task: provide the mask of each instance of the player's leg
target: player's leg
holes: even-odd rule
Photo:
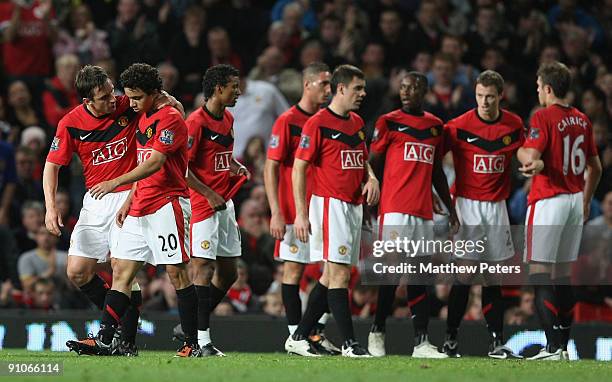
[[[549,360],[559,360],[561,356],[559,333],[557,329],[559,305],[552,280],[554,265],[557,261],[559,248],[563,232],[563,227],[568,215],[568,207],[565,202],[565,195],[558,195],[552,198],[540,200],[528,207],[527,215],[526,234],[525,257],[529,264],[529,281],[534,289],[534,300],[535,310],[546,335],[547,345],[536,355],[529,359],[536,360],[542,359]]]
[[[309,335],[319,319],[323,316],[328,308],[328,298],[329,272],[327,262],[324,265],[322,276],[312,289],[309,296],[306,309],[293,335],[289,336],[285,343],[285,348],[288,353],[304,356],[319,356],[315,348],[309,343],[308,339]]]
[[[443,346],[443,352],[450,357],[460,357],[458,349],[458,331],[462,320],[465,314],[467,308],[471,286],[471,278],[467,275],[458,275],[455,279],[454,283],[451,288],[448,299],[448,310],[446,323],[447,325],[445,342]],[[473,265],[473,261],[461,260],[456,260],[457,266],[468,266]]]
[[[395,297],[396,285],[380,285],[378,291],[377,307],[374,320],[368,336],[368,350],[371,355],[377,357],[381,357],[386,355],[385,344],[386,322],[387,317],[392,313]]]
[[[91,302],[101,310],[103,309],[105,297],[109,287],[107,283],[100,277],[96,273],[96,268],[98,263],[98,259],[73,255],[68,256],[66,273],[68,278],[74,285],[78,287],[81,292],[86,295]]]
[[[288,325],[289,335],[293,335],[302,317],[302,313],[301,300],[299,294],[299,285],[304,269],[304,264],[288,260],[283,262],[283,276],[281,290],[283,302],[285,308]]]
[[[198,298],[196,290],[189,277],[185,263],[179,263],[177,264],[166,264],[166,270],[171,281],[176,291],[180,323],[185,335],[185,343],[178,352],[176,356],[187,357],[200,357],[200,348],[198,344],[197,330],[198,316]]]
[[[198,343],[200,347],[205,346],[211,343],[210,334],[210,320],[211,310],[210,285],[215,269],[215,260],[192,256],[190,266],[192,269],[193,281],[196,290],[198,302],[198,310],[197,331]],[[197,251],[192,248],[192,254]]]

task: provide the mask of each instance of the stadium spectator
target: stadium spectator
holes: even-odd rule
[[[20,254],[33,249],[37,247],[36,239],[39,229],[44,223],[44,207],[42,203],[37,201],[26,201],[21,210],[21,226],[16,229],[14,233],[15,241],[16,239],[17,250]]]
[[[17,183],[16,160],[13,148],[9,143],[0,141],[0,222],[0,227],[6,227],[10,225],[10,207],[16,191]]]
[[[219,27],[214,27],[207,33],[207,44],[210,55],[210,59],[209,66],[212,66],[220,64],[229,64],[241,71],[243,68],[242,58],[232,48],[230,37],[226,29]]]
[[[11,123],[7,121],[7,111],[5,102],[4,98],[0,96],[0,141],[5,141],[13,145],[17,140],[20,130],[16,127],[11,125]]]
[[[266,314],[271,317],[284,317],[284,308],[282,302],[282,298],[280,293],[268,293],[263,296],[262,301],[262,311]]]
[[[324,57],[324,52],[322,44],[317,39],[313,39],[304,43],[300,51],[299,56],[299,69],[303,69],[310,64],[314,62],[322,62]]]
[[[52,69],[51,50],[51,44],[57,33],[54,23],[55,14],[51,0],[36,0],[32,1],[7,1],[0,3],[0,21],[3,40],[3,69],[9,79],[20,79],[27,82],[32,88],[33,92],[36,96],[40,95],[44,78],[50,74]]]
[[[93,22],[91,8],[86,4],[80,4],[71,8],[64,27],[59,30],[57,39],[53,47],[53,52],[56,57],[60,57],[66,54],[75,54],[83,65],[92,64],[97,61],[110,58],[111,54],[110,48],[107,42],[108,33],[98,28]]]
[[[380,40],[384,47],[385,53],[385,68],[387,72],[392,68],[397,66],[404,65],[412,58],[411,52],[425,50],[418,47],[414,47],[408,39],[404,38],[407,34],[400,13],[396,10],[392,9],[388,9],[383,11],[380,15],[378,27],[380,31]]]
[[[142,62],[154,65],[158,63],[162,57],[162,52],[159,42],[159,38],[156,25],[147,20],[146,16],[141,13],[141,8],[139,0],[119,0],[117,7],[117,17],[106,26],[106,30],[111,51],[119,73],[123,72],[129,65],[135,62]]]
[[[463,62],[463,57],[468,47],[460,36],[446,35],[441,38],[441,45],[440,52],[450,55],[457,64],[455,77],[453,79],[454,83],[468,88],[472,88],[479,72],[471,63],[465,64]],[[428,72],[428,80],[433,82],[433,74]],[[483,68],[484,69],[496,70],[496,68]]]
[[[255,201],[249,199],[242,204],[239,217],[239,223],[241,235],[242,255],[242,259],[248,268],[249,278],[248,283],[254,295],[261,295],[265,294],[273,280],[274,264],[273,256],[275,241],[270,234],[264,210],[264,206]]]
[[[11,125],[19,129],[20,135],[26,127],[34,126],[38,126],[46,128],[46,123],[43,115],[40,110],[34,107],[32,94],[25,82],[18,80],[9,84],[7,90],[8,107],[7,112],[7,122]],[[19,134],[16,142],[18,142],[21,137]]]
[[[284,96],[290,104],[294,104],[298,102],[300,98],[302,90],[301,74],[294,69],[285,67],[287,63],[282,51],[278,47],[272,46],[268,46],[257,59],[257,64],[250,72],[248,77],[252,80],[259,80],[268,82],[276,86]]]
[[[161,62],[157,67],[158,71],[162,80],[162,89],[170,94],[177,94],[177,87],[179,83],[179,73],[176,67],[172,63],[166,62]]]
[[[80,104],[75,85],[74,85],[77,72],[80,68],[80,63],[78,57],[73,54],[66,54],[59,57],[55,62],[56,76],[45,83],[45,90],[42,96],[44,111],[46,122],[51,129],[55,130],[60,119],[74,107]]]
[[[248,283],[249,277],[248,269],[245,263],[240,258],[237,262],[237,278],[235,282],[227,292],[227,298],[232,307],[239,313],[246,313],[253,309],[255,301],[253,298],[253,293]]]
[[[612,231],[612,191],[608,191],[603,198],[601,203],[602,215],[593,219],[588,222],[588,226],[594,226],[592,227],[598,226],[607,227]]]
[[[290,107],[278,89],[266,82],[249,80],[245,77],[241,77],[240,85],[241,89],[240,101],[233,107],[228,109],[234,117],[234,131],[235,137],[233,154],[238,157],[243,153],[251,137],[257,136],[265,141],[269,138],[273,124],[277,117]]]
[[[412,23],[408,28],[412,43],[411,52],[415,53],[421,51],[428,51],[433,52],[437,51],[440,45],[440,40],[442,33],[442,29],[443,23],[441,19],[437,3],[433,0],[422,0],[420,4],[419,8],[416,14],[416,22]]]
[[[21,210],[24,203],[29,200],[43,202],[44,198],[41,181],[34,178],[35,167],[37,160],[36,156],[33,150],[25,146],[21,146],[16,149],[15,155],[16,175],[17,175],[15,196],[12,201],[12,208],[11,217],[13,221],[18,221]]]
[[[195,95],[201,90],[202,76],[210,60],[205,32],[206,26],[206,13],[204,9],[199,6],[195,5],[188,8],[183,17],[182,32],[175,35],[169,46],[167,59],[176,67],[180,76],[180,90],[178,96],[188,103],[193,103]],[[169,93],[176,96],[176,93]]]
[[[30,299],[26,301],[26,306],[28,309],[48,311],[51,310],[56,310],[58,307],[56,285],[52,278],[41,278],[36,279],[33,283],[31,292],[29,295]]]
[[[445,121],[447,121],[465,112],[474,106],[473,96],[471,96],[472,90],[452,82],[456,74],[456,62],[453,57],[448,54],[439,53],[434,57],[432,70],[433,76],[430,86],[430,91],[426,96],[425,110],[430,112]]]
[[[510,47],[510,35],[506,29],[501,17],[494,6],[484,6],[478,8],[474,25],[471,31],[467,33],[466,38],[468,49],[466,55],[466,60],[473,65],[477,67],[480,63],[482,54],[487,46],[494,45],[498,46],[505,51]]]
[[[592,86],[583,91],[581,101],[581,110],[588,116],[591,121],[595,122],[600,120],[606,123],[609,121],[609,116],[607,110],[606,111],[607,99],[606,95],[600,88]]]
[[[40,225],[36,232],[36,248],[21,254],[18,261],[18,269],[19,275],[24,291],[32,292],[35,282],[40,279],[49,278],[54,278],[66,286],[67,283],[66,272],[65,272],[67,260],[67,252],[61,251],[56,249],[56,237],[49,232],[44,225]]]
[[[266,157],[265,142],[261,136],[252,136],[248,141],[239,160],[244,165],[245,165],[251,174],[251,181],[254,183],[263,183],[263,170]]]

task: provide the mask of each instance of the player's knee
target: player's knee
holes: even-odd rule
[[[329,281],[329,288],[344,288],[348,287],[350,276],[350,267],[340,266],[333,266],[333,270],[330,270],[328,275]]]
[[[78,287],[80,287],[84,285],[91,280],[94,274],[93,270],[88,267],[82,265],[82,264],[74,262],[69,262],[66,271],[68,279],[75,285]]]
[[[189,286],[191,282],[187,273],[186,267],[180,266],[169,265],[165,267],[168,275],[173,286],[178,290],[183,289]]]
[[[212,279],[215,270],[215,266],[214,261],[209,261],[211,260],[197,258],[197,261],[194,257],[192,267],[193,282],[197,285],[209,285]]]
[[[286,262],[283,267],[283,283],[296,285],[300,281],[302,274],[303,269],[303,265],[298,263]]]

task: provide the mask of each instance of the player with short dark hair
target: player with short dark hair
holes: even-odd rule
[[[189,165],[187,180],[189,186],[192,206],[191,233],[191,246],[193,279],[198,297],[198,340],[203,356],[225,356],[212,343],[210,336],[210,314],[221,301],[237,278],[237,269],[236,260],[241,254],[241,241],[233,203],[231,199],[250,175],[244,166],[237,162],[232,155],[234,138],[233,115],[225,108],[234,106],[240,94],[239,83],[239,71],[230,65],[221,64],[210,67],[203,76],[203,90],[206,101],[204,105],[193,112],[186,120],[188,129]]]
[[[68,345],[88,354],[108,355],[113,347],[113,338],[120,318],[130,303],[130,286],[136,274],[145,262],[155,265],[166,265],[166,271],[177,293],[179,316],[186,335],[184,344],[176,355],[183,357],[197,357],[202,355],[197,342],[197,297],[195,289],[188,276],[186,264],[189,260],[189,220],[191,215],[187,183],[185,177],[187,170],[187,128],[179,111],[165,104],[164,97],[161,92],[161,80],[156,69],[146,64],[133,64],[121,74],[121,81],[133,109],[140,114],[136,133],[138,166],[129,172],[113,179],[101,182],[90,188],[89,193],[94,199],[101,200],[115,189],[134,183],[132,191],[117,213],[116,222],[121,228],[111,254],[113,258],[113,285],[107,294],[99,332],[92,342],[72,342]]]
[[[455,262],[462,266],[484,261],[494,264],[500,264],[515,256],[506,204],[510,193],[511,163],[512,157],[524,141],[523,124],[519,116],[500,107],[504,83],[502,76],[494,71],[488,70],[481,73],[476,81],[475,92],[477,107],[448,122],[445,128],[445,149],[452,152],[456,178],[451,190],[454,195],[455,205],[462,227],[456,238],[460,240],[485,241],[484,252],[471,251],[461,256],[455,255]],[[485,282],[482,293],[482,309],[490,335],[488,357],[502,359],[518,357],[503,342],[503,305],[499,275],[484,274]],[[457,337],[458,330],[466,309],[473,275],[467,274],[458,274],[449,294],[447,325],[447,337],[442,350],[451,357],[459,357]]]
[[[115,97],[113,84],[102,67],[86,65],[77,73],[75,84],[83,104],[76,107],[60,120],[48,154],[43,174],[43,186],[46,203],[45,225],[51,233],[59,236],[63,221],[56,207],[56,196],[59,170],[70,163],[73,153],[77,154],[83,164],[86,188],[90,188],[100,181],[108,180],[130,171],[136,166],[136,149],[135,134],[137,127],[137,115],[129,106],[129,100],[126,96]],[[118,233],[115,223],[115,215],[128,196],[131,185],[127,183],[102,200],[95,200],[88,192],[84,197],[82,210],[71,237],[67,267],[67,276],[99,309],[103,309],[105,296],[109,287],[96,273],[97,263],[105,263]],[[114,352],[129,355],[137,355],[135,339],[142,296],[138,284],[134,283],[131,294],[131,304],[123,318],[121,342]]]
[[[302,306],[299,293],[299,286],[305,265],[310,262],[309,245],[298,240],[295,235],[292,224],[295,219],[295,207],[292,189],[291,174],[296,151],[298,147],[303,127],[307,120],[318,111],[331,95],[330,80],[331,76],[329,67],[322,63],[311,63],[303,71],[303,92],[300,101],[280,116],[274,124],[269,142],[264,172],[264,181],[272,215],[270,223],[270,233],[276,240],[275,259],[284,263],[281,291],[288,324],[289,336],[293,335],[302,317]],[[318,353],[329,354],[338,354],[339,350],[320,333],[317,342],[313,344]],[[308,180],[306,198],[309,202],[311,194],[311,181]]]
[[[571,71],[560,62],[541,65],[537,73],[537,87],[539,103],[544,107],[532,116],[528,136],[522,148],[518,152],[518,157],[523,166],[519,169],[526,175],[533,178],[528,200],[526,231],[525,261],[529,263],[530,283],[534,286],[536,311],[546,334],[547,344],[533,359],[555,360],[568,359],[567,347],[570,335],[575,300],[570,279],[571,265],[577,258],[581,240],[583,223],[588,220],[590,204],[602,173],[602,168],[594,141],[591,122],[587,116],[564,101],[571,84]],[[545,165],[537,165],[541,159]]]
[[[433,185],[450,212],[450,222],[454,232],[458,227],[458,221],[450,195],[447,180],[442,168],[443,148],[443,121],[432,114],[423,111],[423,102],[428,89],[428,81],[424,74],[417,72],[409,72],[401,81],[399,91],[402,108],[381,116],[376,123],[371,147],[370,162],[378,178],[384,173],[379,210],[379,240],[394,240],[399,237],[411,240],[433,240],[433,206],[431,194],[427,192]],[[428,338],[429,306],[430,302],[426,284],[429,280],[425,277],[415,277],[411,279],[407,288],[407,296],[412,315],[415,332],[415,344],[412,356],[416,358],[448,358],[430,343]],[[392,310],[396,285],[380,285],[375,320],[368,338],[368,351],[375,356],[385,356],[385,320]],[[431,253],[417,253],[412,260],[416,262],[429,261]]]
[[[307,310],[317,310],[321,315],[328,305],[340,330],[343,340],[342,355],[348,357],[370,357],[369,353],[355,340],[347,289],[350,276],[351,265],[358,261],[359,255],[364,195],[368,205],[377,204],[379,197],[379,183],[366,160],[367,152],[363,120],[355,113],[365,96],[365,82],[363,72],[354,66],[342,65],[335,69],[330,82],[333,97],[328,107],[319,111],[305,123],[293,165],[292,177],[296,214],[294,229],[296,237],[303,242],[309,241],[309,232],[313,231],[310,237],[310,261],[325,260],[323,274],[309,298],[318,300],[316,306],[310,304],[295,332],[286,342],[286,349],[291,353],[306,356],[319,356],[312,350],[307,338],[318,317]],[[306,205],[306,172],[311,166],[314,182],[309,209]]]

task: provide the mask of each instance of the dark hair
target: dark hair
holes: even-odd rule
[[[411,77],[415,79],[419,87],[424,89],[426,92],[429,86],[428,80],[426,75],[420,72],[416,71],[411,71],[407,73],[405,77]]]
[[[104,86],[107,82],[109,78],[107,73],[100,66],[86,65],[77,73],[75,81],[75,86],[80,98],[93,99],[95,89]]]
[[[120,78],[121,83],[124,88],[139,89],[148,94],[152,94],[156,91],[161,93],[162,87],[162,79],[157,69],[150,65],[142,63],[136,63],[131,65],[121,73]]]
[[[314,75],[318,75],[320,73],[327,72],[331,71],[328,65],[324,63],[320,62],[313,62],[308,65],[303,69],[302,74],[304,78],[308,76]]]
[[[571,74],[566,65],[557,61],[547,64],[541,65],[537,72],[537,76],[541,78],[542,83],[551,87],[555,96],[563,99],[567,94],[570,88],[571,82]]]
[[[336,94],[337,88],[339,84],[343,84],[346,86],[348,86],[355,76],[360,79],[365,79],[364,73],[358,68],[352,65],[344,64],[346,65],[341,65],[335,68],[331,78],[331,89],[333,94]]]
[[[487,70],[479,74],[476,80],[476,85],[480,84],[485,87],[494,86],[499,94],[503,93],[504,85],[504,80],[502,76],[498,72],[491,70]]]
[[[207,69],[203,77],[202,86],[203,90],[204,98],[207,99],[213,96],[217,86],[223,87],[227,85],[233,76],[240,77],[240,72],[236,68],[230,65],[224,64],[220,64],[211,67]]]

